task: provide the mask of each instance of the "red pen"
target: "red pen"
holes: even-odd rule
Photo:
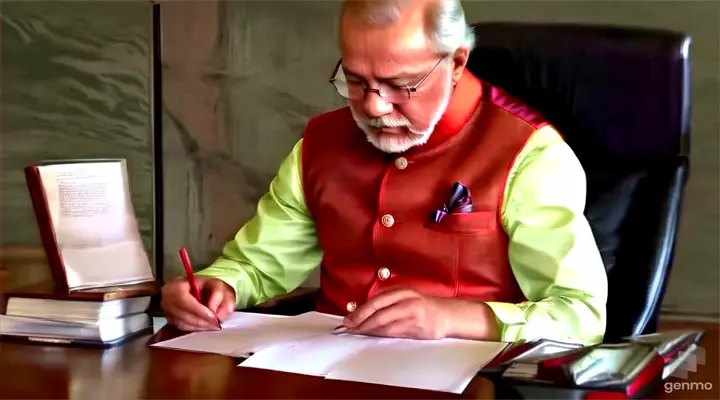
[[[200,292],[195,278],[191,264],[187,250],[184,247],[179,250],[180,257],[184,267],[188,281],[190,285],[191,292],[198,302],[202,303]],[[222,329],[222,327],[220,319],[216,317],[218,325],[218,328]]]

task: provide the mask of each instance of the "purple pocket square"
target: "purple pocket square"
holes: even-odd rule
[[[437,210],[432,213],[432,219],[435,223],[439,222],[449,213],[469,213],[473,211],[472,200],[470,192],[465,186],[458,182],[456,182],[453,186],[449,197],[445,203]]]

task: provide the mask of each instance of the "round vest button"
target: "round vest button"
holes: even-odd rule
[[[406,158],[404,157],[398,157],[394,162],[395,167],[398,169],[403,170],[407,168],[408,164],[408,162]]]
[[[347,303],[346,308],[348,312],[352,312],[356,309],[357,305],[355,302],[352,301]]]
[[[390,270],[387,268],[382,268],[378,270],[377,274],[379,279],[384,281],[390,278],[391,274]]]
[[[390,227],[393,226],[395,221],[393,216],[389,214],[386,214],[382,216],[381,221],[382,225],[386,227]]]

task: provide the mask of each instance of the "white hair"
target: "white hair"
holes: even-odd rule
[[[472,28],[467,24],[464,11],[460,0],[438,0],[430,4],[426,11],[428,38],[439,52],[452,53],[461,48],[473,49],[475,44],[475,34]],[[394,23],[400,16],[402,7],[408,5],[413,0],[361,0],[359,1],[345,1],[345,9],[355,17],[359,16],[369,23],[375,25],[385,25]]]
[[[467,24],[463,7],[459,0],[440,0],[436,6],[432,7],[431,20],[430,38],[433,44],[442,52],[452,53],[459,48],[467,48],[473,50],[475,43],[475,34],[473,29]]]

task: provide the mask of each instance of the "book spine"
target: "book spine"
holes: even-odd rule
[[[0,264],[0,314],[6,314],[6,307],[7,299],[5,294],[6,292],[7,268]]]
[[[53,279],[58,290],[69,292],[65,271],[55,236],[53,225],[49,211],[47,199],[39,173],[39,169],[35,166],[29,166],[25,168],[26,180],[43,246],[51,272]]]

